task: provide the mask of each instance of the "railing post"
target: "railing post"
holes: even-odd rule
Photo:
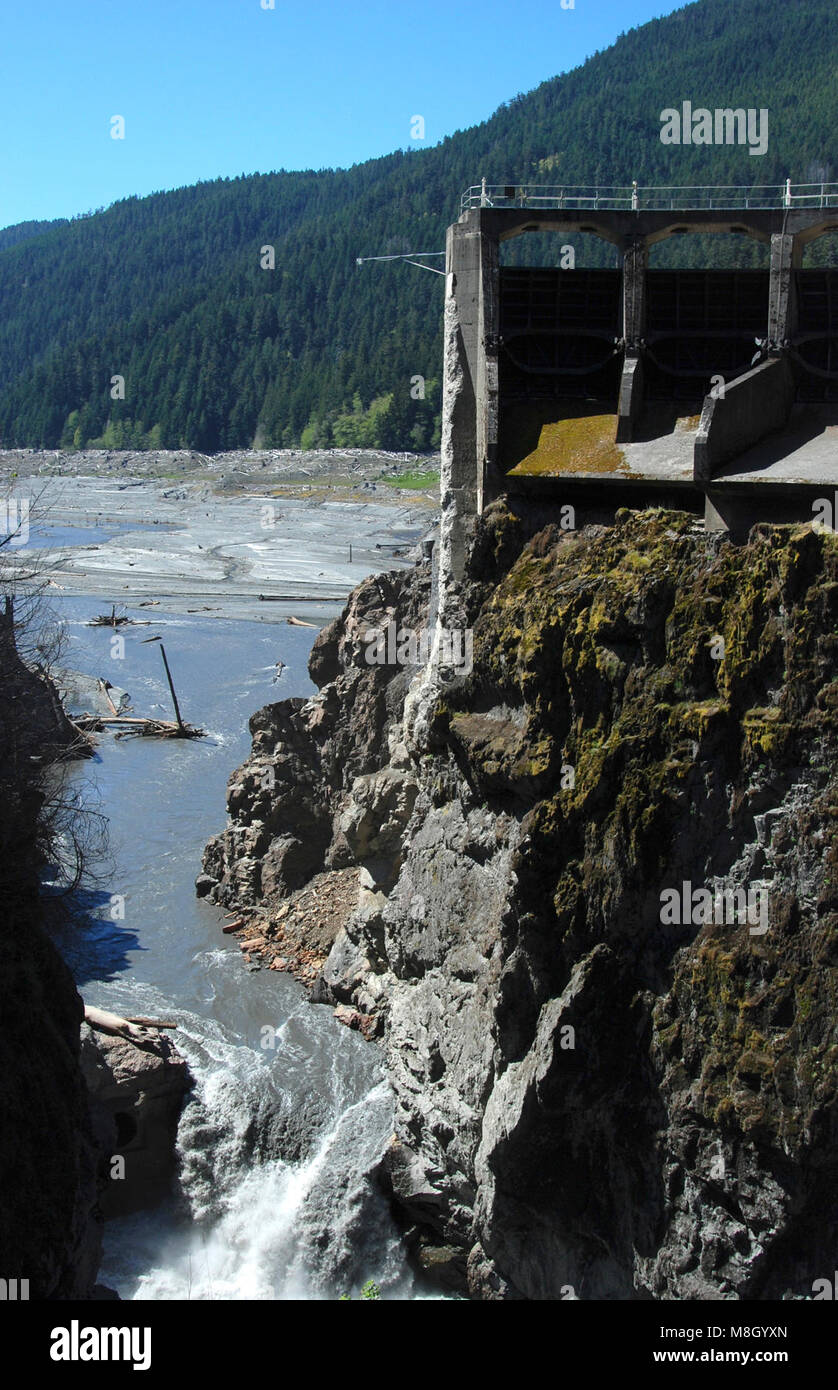
[[[632,180],[632,211],[638,211],[638,185],[637,180]]]

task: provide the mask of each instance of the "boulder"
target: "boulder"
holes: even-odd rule
[[[154,1029],[135,1025],[117,1016],[87,1006],[81,1030],[81,1064],[89,1095],[94,1129],[107,1158],[108,1181],[101,1198],[102,1212],[109,1218],[157,1204],[170,1190],[176,1167],[175,1149],[178,1123],[184,1098],[193,1082],[186,1062],[168,1036]]]

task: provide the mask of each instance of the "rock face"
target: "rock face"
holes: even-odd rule
[[[3,741],[22,764],[24,758],[29,764],[42,765],[90,754],[90,746],[66,716],[57,691],[51,680],[33,669],[22,660],[17,648],[12,600],[7,597],[0,615],[0,669],[3,678],[0,686],[3,720]],[[25,786],[36,779],[36,768],[29,767],[26,777],[18,778]]]
[[[3,1199],[0,1205],[0,1243],[6,1278],[30,1279],[30,1298],[87,1298],[95,1285],[101,1250],[102,1217],[98,1207],[99,1157],[88,1112],[87,1094],[79,1065],[79,1027],[84,1011],[69,971],[41,929],[34,889],[31,916],[21,904],[0,930],[0,999],[3,1008],[0,1034],[0,1159]]]
[[[308,668],[321,693],[309,700],[289,699],[263,708],[250,719],[254,754],[231,778],[226,801],[231,821],[226,831],[207,845],[198,891],[228,905],[275,904],[323,870],[345,868],[355,861],[339,822],[348,791],[368,772],[385,767],[390,755],[389,732],[396,726],[413,670],[367,661],[368,633],[382,629],[396,614],[400,623],[411,630],[425,624],[430,590],[429,568],[410,572],[398,572],[368,579],[354,591],[342,616],[317,635]]]
[[[744,547],[707,535],[684,513],[618,514],[616,526],[569,534],[536,525],[497,502],[480,519],[458,605],[474,636],[474,671],[458,678],[433,665],[408,680],[400,670],[362,671],[355,635],[372,597],[361,588],[313,652],[311,672],[324,687],[314,701],[270,707],[253,718],[254,757],[231,782],[231,825],[206,853],[214,892],[227,903],[275,892],[322,862],[359,865],[359,908],[334,943],[317,994],[379,1020],[398,1118],[384,1173],[426,1268],[477,1298],[760,1299],[811,1295],[813,1280],[831,1275],[838,1233],[838,791],[835,772],[838,735],[838,539],[806,528],[756,527]],[[422,584],[401,580],[390,599],[415,621]],[[293,784],[303,789],[305,838],[293,829]],[[261,789],[257,769],[269,751],[277,773],[272,791]]]
[[[175,1169],[175,1144],[182,1101],[192,1082],[187,1065],[168,1036],[154,1029],[133,1025],[117,1016],[87,1008],[81,1031],[81,1065],[90,1096],[92,1120],[100,1146],[105,1155],[108,1180],[100,1198],[104,1217],[120,1215],[157,1203],[170,1189]]]
[[[49,838],[47,793],[43,775],[52,763],[80,752],[77,733],[63,715],[55,688],[23,663],[16,648],[9,606],[0,617],[0,994],[0,1183],[4,1195],[0,1207],[0,1278],[30,1279],[30,1298],[86,1298],[92,1293],[100,1258],[102,1221],[98,1206],[99,1158],[88,1113],[87,1094],[79,1064],[79,1027],[84,1011],[71,975],[44,931],[39,885],[40,857]]]

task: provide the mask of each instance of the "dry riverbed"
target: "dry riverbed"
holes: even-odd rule
[[[225,454],[212,458],[186,451],[153,454],[89,451],[82,454],[26,450],[0,452],[0,493],[21,507],[26,503],[31,541],[25,546],[6,550],[11,563],[27,561],[35,544],[56,595],[95,595],[123,607],[149,606],[174,611],[282,621],[293,614],[320,627],[363,578],[382,569],[412,564],[418,539],[436,523],[436,488],[399,487],[399,481],[427,473],[436,460],[361,451],[302,454],[294,451]],[[106,534],[79,544],[86,527]]]

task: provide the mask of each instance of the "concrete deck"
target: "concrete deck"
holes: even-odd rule
[[[726,484],[750,483],[829,487],[838,487],[838,406],[797,405],[793,409],[789,422],[783,430],[760,441],[737,459],[721,468],[712,479],[713,487]]]
[[[553,421],[542,426],[536,446],[506,476],[512,489],[524,478],[560,478],[564,481],[611,483],[638,482],[660,482],[693,486],[693,453],[698,424],[698,416],[679,416],[676,409],[665,406],[646,410],[640,428],[640,438],[630,443],[614,444],[617,414],[599,410],[589,402],[586,415],[579,406],[563,420],[556,414]],[[586,466],[586,451],[592,441],[592,466]],[[564,438],[561,427],[565,423],[571,428]]]
[[[505,476],[513,492],[525,481],[551,480],[574,484],[602,483],[620,486],[629,483],[657,483],[693,488],[693,456],[698,424],[694,416],[676,418],[672,429],[656,435],[654,418],[647,418],[642,431],[644,437],[633,442],[610,446],[609,458],[620,458],[614,467],[584,467],[584,446],[561,446],[561,434],[555,435],[552,449],[540,444]],[[758,484],[810,489],[838,487],[838,406],[796,405],[785,429],[761,441],[712,476],[712,490]],[[616,415],[596,412],[589,417],[601,431],[614,429]],[[588,422],[575,415],[567,421],[575,428]],[[543,437],[554,426],[543,426]],[[556,419],[556,427],[565,422]]]

